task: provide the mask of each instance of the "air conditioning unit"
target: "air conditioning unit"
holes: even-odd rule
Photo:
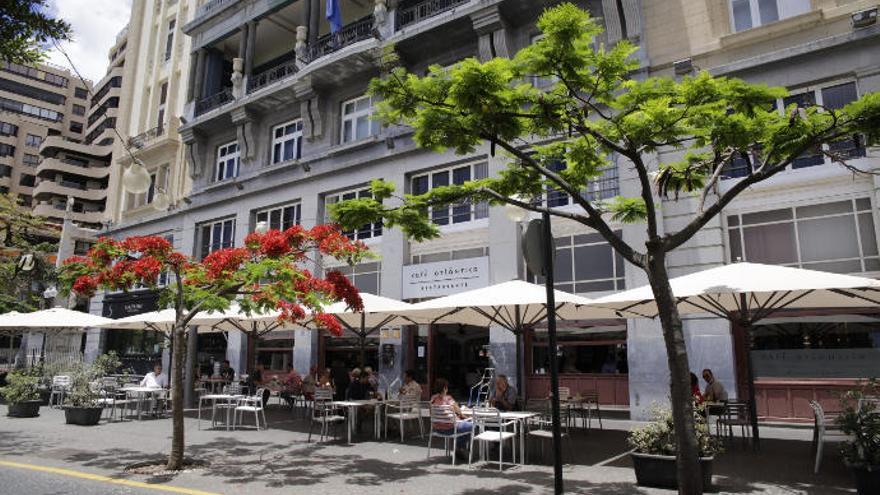
[[[874,24],[877,22],[878,12],[877,6],[872,8],[854,12],[851,16],[851,21],[853,28],[863,28]]]

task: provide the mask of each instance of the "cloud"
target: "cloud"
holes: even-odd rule
[[[60,44],[70,58],[74,65],[85,78],[97,83],[106,73],[108,63],[108,51],[114,45],[117,33],[129,22],[132,0],[51,0],[51,12],[71,24],[73,31],[73,41]],[[55,49],[51,49],[47,58],[49,62],[69,68],[70,64],[61,52]]]

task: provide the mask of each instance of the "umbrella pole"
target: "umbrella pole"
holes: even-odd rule
[[[751,343],[752,339],[751,334],[752,327],[750,322],[742,325],[745,339],[748,389],[749,407],[749,413],[751,424],[754,450],[759,450],[760,442],[758,423],[756,400],[756,395],[754,379],[754,371],[751,353],[752,346]]]
[[[558,366],[557,362],[556,319],[553,258],[554,254],[549,213],[545,211],[542,215],[543,225],[543,249],[545,285],[546,291],[549,363],[551,371],[550,376],[553,449],[554,457],[554,492],[558,495],[563,493],[563,478],[561,456],[561,438],[560,415],[559,386]]]
[[[516,378],[519,395],[521,399],[521,405],[524,405],[525,399],[525,390],[523,366],[523,358],[522,339],[523,327],[521,321],[520,306],[518,305],[514,307],[515,317],[515,324],[516,328],[515,332],[516,342]]]

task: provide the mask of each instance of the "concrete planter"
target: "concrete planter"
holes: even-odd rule
[[[643,486],[678,489],[676,460],[675,456],[668,456],[636,453],[632,453],[631,457],[633,462],[638,485]],[[705,457],[700,459],[704,490],[708,489],[712,482],[712,472],[714,457]]]
[[[91,426],[96,425],[99,423],[103,409],[100,407],[90,407],[84,408],[66,407],[64,410],[65,414],[66,424],[71,424],[85,426]]]
[[[859,495],[880,495],[880,466],[860,466],[848,465],[855,479],[856,488]]]
[[[38,417],[41,404],[40,400],[34,400],[30,401],[26,401],[12,404],[8,404],[7,417],[28,418]]]

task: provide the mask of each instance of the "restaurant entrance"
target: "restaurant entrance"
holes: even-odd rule
[[[450,392],[461,404],[466,404],[470,388],[479,381],[483,371],[489,364],[488,350],[489,344],[489,328],[463,325],[441,324],[421,327],[414,334],[409,355],[413,357],[409,367],[416,370],[416,379],[422,383],[425,395],[430,396],[427,392],[434,393],[430,388],[436,378],[445,378],[450,383]]]

